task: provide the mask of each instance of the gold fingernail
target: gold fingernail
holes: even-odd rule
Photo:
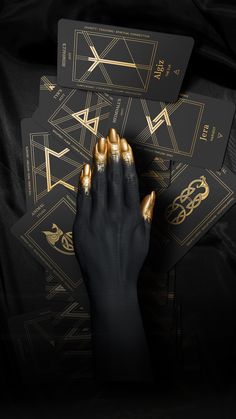
[[[103,137],[99,139],[95,146],[94,159],[98,171],[103,171],[105,168],[106,163],[107,159],[107,142],[106,138]]]
[[[89,164],[85,164],[81,172],[80,178],[80,182],[82,187],[84,190],[85,194],[89,194],[91,187],[91,171],[90,166]]]
[[[132,149],[131,147],[126,140],[127,139],[122,138],[120,141],[121,147],[121,154],[124,161],[128,164],[132,164],[134,161]]]
[[[118,137],[119,137],[116,130],[114,128],[110,128],[109,131],[108,138],[109,136],[109,141],[112,143],[117,144],[118,142]]]
[[[120,138],[115,129],[113,128],[112,127],[109,131],[108,138],[108,153],[109,157],[116,161],[118,161],[120,157]]]
[[[145,220],[151,223],[153,216],[153,212],[155,203],[156,195],[154,191],[152,191],[151,194],[144,197],[141,204],[141,211],[143,216]]]
[[[106,150],[106,138],[102,137],[98,140],[98,152],[104,154]]]

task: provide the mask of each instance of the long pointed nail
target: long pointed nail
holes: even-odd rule
[[[98,152],[102,154],[104,154],[106,150],[106,145],[107,141],[106,138],[102,137],[98,140]]]
[[[103,137],[99,139],[95,146],[94,157],[95,164],[97,168],[98,171],[104,171],[107,160],[107,142],[106,138]]]
[[[120,157],[120,138],[115,129],[114,128],[110,128],[108,136],[108,157],[115,161],[119,161]]]
[[[114,128],[110,128],[109,131],[108,135],[109,139],[110,142],[116,144],[118,143],[119,139],[119,137],[116,130]]]
[[[91,174],[91,172],[90,165],[86,163],[83,168],[83,176],[90,176]]]
[[[155,191],[152,191],[151,194],[145,196],[142,201],[141,205],[141,209],[142,215],[145,220],[149,222],[151,222],[153,217],[153,213],[155,202],[156,196]]]
[[[121,150],[122,159],[123,159],[125,163],[130,164],[132,164],[134,161],[132,149],[126,140],[127,139],[122,138],[120,141],[121,147],[120,146]]]

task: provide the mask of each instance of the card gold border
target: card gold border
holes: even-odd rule
[[[78,288],[81,283],[83,282],[82,279],[77,283],[74,283],[72,279],[63,271],[57,263],[53,261],[51,257],[40,247],[30,235],[31,232],[44,220],[54,211],[55,211],[57,207],[63,203],[68,206],[69,209],[75,214],[76,214],[76,208],[71,205],[65,197],[62,197],[59,201],[50,208],[51,209],[45,212],[47,213],[43,216],[36,222],[27,230],[26,231],[22,237],[26,237],[31,245],[37,249],[43,260],[48,261],[47,266],[49,262],[50,268],[54,268],[59,275],[58,275],[62,280],[64,284],[72,290],[73,289]]]
[[[134,92],[147,92],[149,86],[151,74],[153,66],[154,59],[157,51],[158,41],[150,40],[139,40],[135,38],[129,37],[125,37],[117,35],[103,34],[99,34],[95,32],[75,29],[74,31],[73,54],[72,77],[72,81],[78,83],[83,84],[87,84],[100,86],[105,87],[103,86],[109,87],[115,89],[127,89]],[[115,39],[115,38],[129,41],[133,41],[144,44],[153,44],[153,51],[150,60],[150,70],[148,70],[148,74],[144,88],[136,88],[132,86],[128,86],[118,85],[99,82],[91,81],[86,80],[86,83],[82,82],[76,78],[77,56],[78,40],[79,34],[83,34],[85,32],[89,34],[98,36],[102,37],[106,37]]]
[[[217,180],[220,185],[228,192],[227,194],[210,213],[200,221],[190,233],[183,239],[182,240],[178,238],[175,234],[169,232],[168,230],[168,235],[174,239],[179,244],[182,246],[186,244],[186,241],[190,240],[193,235],[203,226],[205,222],[207,222],[210,217],[216,213],[221,206],[225,204],[225,203],[234,193],[234,191],[225,184],[213,171],[207,169],[203,169],[205,170],[213,177]],[[180,168],[180,170],[172,177],[171,182],[171,186],[174,182],[179,176],[181,174],[188,168],[188,167],[187,163]]]

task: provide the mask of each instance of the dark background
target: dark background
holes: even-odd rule
[[[141,304],[155,372],[155,383],[147,387],[121,385],[105,386],[96,384],[93,379],[77,380],[61,375],[59,381],[52,378],[43,381],[29,365],[25,374],[20,367],[14,348],[14,337],[9,331],[9,321],[12,317],[42,309],[44,305],[45,271],[11,235],[10,228],[26,211],[20,125],[22,117],[30,117],[37,106],[40,75],[56,73],[57,22],[61,17],[144,29],[189,35],[195,39],[195,47],[185,79],[185,87],[197,92],[236,103],[235,77],[236,59],[236,8],[234,0],[222,2],[211,0],[84,1],[37,1],[18,0],[1,2],[0,11],[0,131],[1,135],[0,194],[1,239],[0,314],[1,339],[0,376],[2,396],[0,410],[4,419],[10,417],[39,418],[48,416],[62,418],[73,413],[83,418],[190,418],[233,418],[236,412],[235,390],[236,343],[235,339],[236,299],[236,207],[232,207],[177,265],[169,274],[158,278],[152,267],[146,266],[141,284],[142,293]],[[226,163],[236,175],[236,130],[234,121],[229,142]]]

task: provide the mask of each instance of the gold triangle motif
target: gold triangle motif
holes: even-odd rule
[[[80,111],[72,114],[72,118],[73,117],[89,130],[94,134],[96,135],[97,133],[98,125],[99,121],[99,117],[88,119],[89,112],[89,108],[87,108],[85,109]]]

